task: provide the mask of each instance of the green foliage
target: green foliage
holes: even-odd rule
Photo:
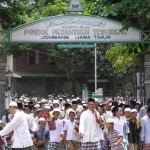
[[[130,26],[137,27],[143,29],[148,29],[149,31],[150,23],[149,25],[150,15],[150,11],[149,13],[150,7],[150,1],[148,0],[143,0],[145,1],[139,0],[101,0],[93,0],[93,2],[91,8],[91,13],[102,16],[107,17],[118,20],[122,22],[125,28],[127,28]]]
[[[64,14],[66,13],[66,9],[68,5],[68,0],[64,1],[58,0],[37,0],[12,0],[14,1],[8,0],[3,0],[1,1],[0,10],[0,21],[2,25],[3,29],[7,29],[12,28],[25,23],[28,22],[45,17],[50,16]]]
[[[97,15],[104,17],[106,17],[117,20],[122,22],[122,30],[127,29],[132,26],[143,30],[149,30],[150,28],[150,23],[149,25],[150,17],[150,1],[148,0],[143,0],[145,1],[139,0],[93,0],[93,2],[91,6],[91,13]],[[114,69],[113,73],[118,75],[116,76],[122,76],[128,72],[132,72],[135,73],[135,70],[143,65],[143,57],[145,53],[149,52],[149,46],[148,46],[144,44],[115,44],[109,49],[108,49],[105,57],[108,61],[112,63]]]
[[[117,76],[121,77],[125,74],[129,73],[130,72],[134,72],[143,65],[143,59],[144,53],[143,51],[138,44],[132,45],[134,44],[115,44],[108,50],[105,56],[105,57],[108,61],[112,63],[114,70],[114,71],[117,75]]]

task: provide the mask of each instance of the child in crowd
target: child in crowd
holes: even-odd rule
[[[113,126],[114,126],[114,120],[110,118],[109,117],[106,121],[106,126],[108,130],[108,132],[106,132],[105,137],[105,150],[108,150],[110,146],[110,149],[112,150],[124,150],[122,143],[123,138],[123,134],[122,136],[117,130],[115,130]]]
[[[63,121],[59,119],[60,114],[60,110],[59,108],[55,108],[53,111],[52,115],[54,116],[49,120],[49,129],[50,137],[49,144],[48,148],[49,146],[48,150],[60,150],[62,139],[63,141]]]
[[[79,139],[79,134],[77,134],[76,130],[75,132],[75,127],[76,123],[75,118],[76,113],[75,111],[70,109],[69,114],[69,120],[66,121],[64,127],[64,141],[66,145],[66,150],[79,150],[79,144],[80,146]]]
[[[46,122],[45,118],[41,118],[43,117],[39,118],[38,122],[39,128],[34,134],[33,142],[35,146],[38,150],[46,150],[48,146],[48,142],[50,138],[49,134],[49,130],[48,130],[44,127],[46,126]]]
[[[43,117],[43,113],[42,109],[38,109],[37,112],[37,117],[35,119],[36,124],[38,125],[38,122],[39,118]]]

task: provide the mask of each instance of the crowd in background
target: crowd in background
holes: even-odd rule
[[[80,97],[76,97],[72,96],[69,98],[65,96],[59,95],[56,97],[52,97],[50,94],[47,99],[45,99],[39,96],[35,97],[29,97],[24,95],[19,98],[12,98],[8,108],[1,121],[0,136],[1,136],[0,143],[1,149],[5,149],[9,143],[14,150],[19,148],[29,150],[27,149],[48,150],[150,150],[150,99],[147,100],[147,104],[144,106],[142,106],[140,100],[131,99],[127,104],[122,97],[112,98],[106,98],[103,102],[99,103],[99,99],[93,98],[87,98],[86,100],[82,100]]]

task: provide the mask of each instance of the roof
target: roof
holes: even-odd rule
[[[31,72],[21,71],[17,71],[12,73],[14,74],[12,76],[15,78],[30,77],[66,77],[68,76],[64,73],[57,73],[43,72]]]

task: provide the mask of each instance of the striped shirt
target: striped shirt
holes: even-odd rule
[[[116,130],[113,129],[112,131],[108,131],[106,134],[105,144],[107,144],[105,146],[106,150],[107,150],[110,145],[111,149],[112,150],[124,150],[124,149],[122,145],[122,144],[117,145],[119,146],[114,146],[115,143],[118,142],[119,138],[123,137],[122,136],[122,134],[121,134]]]

